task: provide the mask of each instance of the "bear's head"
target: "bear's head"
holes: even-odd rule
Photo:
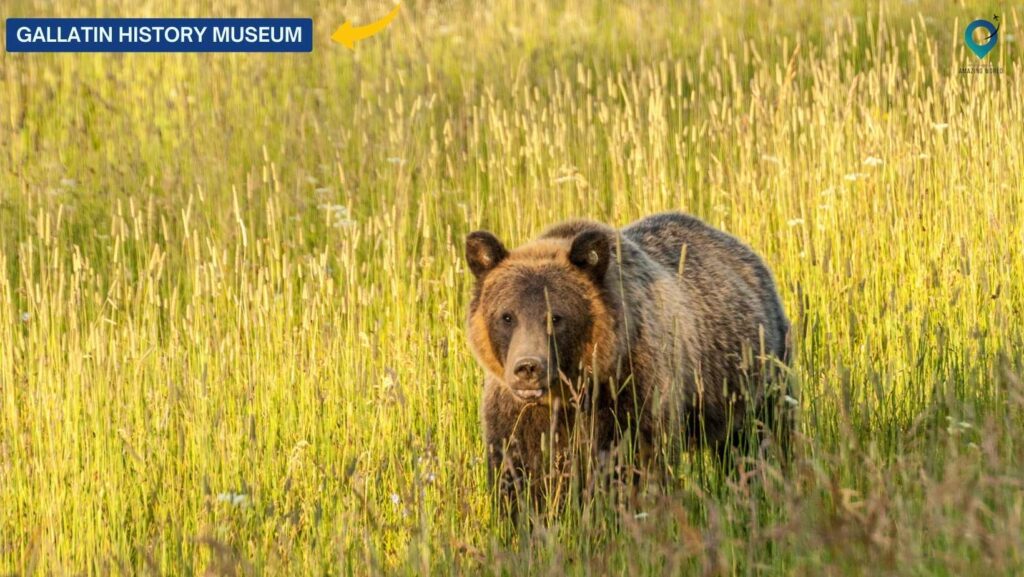
[[[563,399],[578,392],[584,376],[606,372],[614,344],[614,319],[605,300],[604,286],[612,256],[612,237],[607,231],[584,230],[569,237],[544,237],[509,252],[491,232],[479,231],[469,234],[466,240],[466,256],[469,267],[476,278],[468,321],[469,339],[475,355],[482,366],[522,400],[549,404],[552,397]]]

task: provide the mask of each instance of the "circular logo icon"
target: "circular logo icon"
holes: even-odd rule
[[[970,49],[980,59],[984,59],[987,55],[996,45],[998,38],[998,28],[990,22],[981,18],[970,23],[965,30],[964,36],[965,42]],[[975,41],[974,36],[974,32],[980,27],[989,33],[982,45]]]

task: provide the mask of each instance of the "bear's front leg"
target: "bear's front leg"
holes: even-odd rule
[[[518,509],[518,504],[521,497],[525,496],[529,481],[529,474],[525,467],[517,441],[515,437],[504,437],[488,435],[488,478],[490,489],[501,512],[514,518]]]
[[[523,401],[510,393],[500,381],[489,377],[485,386],[482,413],[488,461],[488,477],[491,487],[505,512],[514,515],[520,500],[530,494],[535,502],[541,503],[543,495],[543,484],[550,455],[550,408],[540,403]]]

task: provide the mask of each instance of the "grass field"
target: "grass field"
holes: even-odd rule
[[[608,4],[594,0],[407,2],[391,28],[351,52],[326,40],[347,17],[360,24],[386,14],[389,3],[104,1],[63,9],[51,2],[12,0],[0,16],[313,16],[317,38],[313,54],[0,55],[0,575],[413,574],[971,575],[1024,575],[1024,70],[1021,66],[1024,11],[999,2],[713,2]],[[801,391],[798,455],[790,471],[756,460],[742,476],[701,476],[704,455],[687,456],[674,485],[629,502],[599,495],[531,528],[513,526],[491,510],[478,412],[483,375],[468,350],[463,329],[471,278],[462,258],[464,234],[487,227],[514,246],[559,219],[582,215],[618,225],[668,208],[688,211],[750,243],[772,267],[795,332],[794,379]],[[995,14],[1002,20],[998,47],[981,63],[963,44],[966,23]],[[961,66],[999,65],[1002,74],[961,74]]]

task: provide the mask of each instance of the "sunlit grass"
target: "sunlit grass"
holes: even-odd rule
[[[0,425],[0,574],[195,574],[446,573],[454,571],[611,573],[1007,575],[1024,572],[1024,289],[1024,82],[1020,62],[1021,11],[1000,12],[1005,33],[988,61],[1004,68],[1000,75],[961,75],[958,68],[979,62],[961,42],[966,22],[1001,11],[998,4],[964,8],[937,1],[817,4],[600,2],[408,3],[390,31],[350,52],[325,41],[343,19],[377,17],[389,5],[302,7],[187,4],[170,1],[102,4],[104,16],[313,16],[319,36],[312,55],[0,55]],[[799,455],[784,475],[769,462],[754,463],[748,476],[704,479],[701,458],[688,459],[669,493],[626,504],[598,496],[521,535],[491,510],[478,410],[483,375],[466,346],[463,325],[471,279],[462,261],[462,236],[484,226],[515,245],[557,220],[581,215],[620,225],[651,212],[684,209],[746,240],[770,263],[796,332],[793,377],[802,391]],[[18,1],[2,17],[61,15],[53,3]]]

